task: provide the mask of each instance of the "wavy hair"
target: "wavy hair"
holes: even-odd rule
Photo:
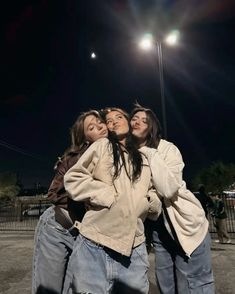
[[[67,148],[62,156],[58,158],[58,160],[55,165],[55,169],[58,165],[58,163],[62,161],[62,160],[80,153],[81,154],[85,152],[88,147],[89,147],[91,142],[88,142],[85,136],[84,131],[84,120],[85,120],[87,116],[93,115],[103,121],[103,119],[100,114],[99,111],[95,110],[89,110],[89,111],[81,113],[73,125],[70,130],[71,143],[70,147]]]

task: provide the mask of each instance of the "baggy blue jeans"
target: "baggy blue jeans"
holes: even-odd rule
[[[97,244],[80,235],[79,235],[75,243],[74,249],[69,262],[67,274],[63,294],[74,293],[90,293],[94,294],[117,293],[131,293],[135,294],[148,293],[149,285],[147,274],[149,264],[147,252],[145,243],[143,243],[135,248],[134,248],[130,257],[124,256],[112,250]]]
[[[55,221],[55,214],[54,207],[50,207],[41,215],[35,232],[33,261],[32,280],[32,294],[47,293],[60,294],[62,291],[63,285],[67,267],[68,261],[72,251],[75,239],[68,230],[64,229],[59,223]]]
[[[211,257],[210,246],[211,242],[209,232],[202,242],[191,255],[189,259],[181,248],[172,238],[164,226],[164,222],[160,220],[155,228],[153,232],[153,243],[155,254],[155,269],[156,279],[160,289],[161,293],[166,294],[213,294],[215,293],[213,273],[212,272]]]

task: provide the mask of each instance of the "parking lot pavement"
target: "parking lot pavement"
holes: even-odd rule
[[[28,232],[7,233],[1,232],[0,235],[0,294],[31,294],[31,270],[33,246],[33,232],[26,233]],[[216,294],[235,294],[234,278],[235,274],[235,240],[233,240],[232,244],[219,244],[212,242],[212,255],[213,269],[215,277],[216,290]],[[150,261],[149,277],[150,283],[150,294],[159,294],[155,283],[154,270],[154,256],[152,252],[149,257]]]
[[[212,245],[211,250],[212,248],[212,262],[216,288],[216,294],[235,294],[235,287],[234,283],[235,279],[235,240],[233,239],[231,244],[221,244],[215,243],[212,239]]]
[[[32,262],[33,242],[33,232],[27,233],[23,232],[11,233],[0,232],[0,294],[31,294],[31,266]]]

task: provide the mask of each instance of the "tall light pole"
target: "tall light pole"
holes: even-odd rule
[[[139,45],[143,50],[150,50],[154,47],[155,47],[157,51],[158,61],[159,79],[160,89],[161,102],[162,116],[163,130],[164,138],[167,139],[167,120],[166,109],[165,92],[164,81],[163,68],[162,47],[162,41],[166,42],[169,45],[175,45],[177,42],[179,36],[179,32],[177,31],[173,31],[168,35],[167,35],[165,39],[161,41],[162,40],[154,40],[152,34],[145,34],[143,38],[140,40]]]

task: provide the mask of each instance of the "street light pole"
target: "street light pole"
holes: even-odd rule
[[[154,47],[156,47],[158,60],[159,78],[160,86],[161,106],[162,113],[163,131],[164,138],[167,139],[167,119],[166,110],[165,91],[164,84],[163,65],[162,44],[162,42],[158,40],[154,40],[153,35],[149,33],[144,35],[144,37],[140,40],[139,45],[143,50],[147,50],[147,51],[153,48]],[[179,37],[179,31],[175,30],[168,34],[164,40],[167,44],[171,46],[176,44]]]
[[[164,80],[163,69],[162,50],[162,46],[160,41],[156,42],[158,59],[159,80],[160,84],[160,88],[161,104],[162,114],[163,130],[163,134],[165,139],[167,139],[167,123],[166,106],[165,95]]]

